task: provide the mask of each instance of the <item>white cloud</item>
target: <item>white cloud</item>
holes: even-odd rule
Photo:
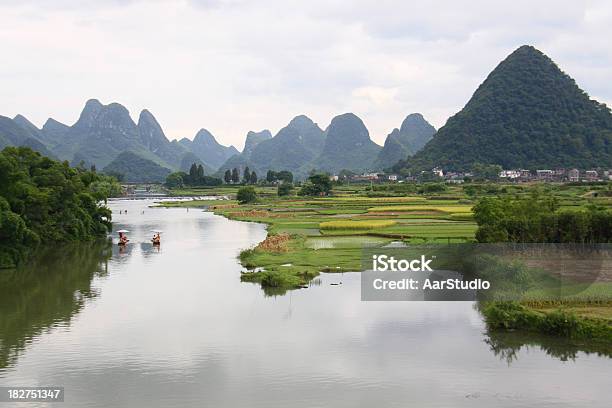
[[[123,103],[136,116],[143,107],[153,111],[170,138],[192,137],[201,126],[210,129],[222,142],[242,146],[246,131],[268,128],[275,132],[296,115],[305,113],[324,128],[335,114],[353,111],[362,118],[378,143],[411,112],[422,112],[437,128],[466,103],[472,93],[498,62],[521,44],[533,44],[552,58],[588,92],[606,103],[612,101],[612,52],[608,44],[611,33],[612,4],[603,0],[561,4],[557,1],[434,1],[430,2],[313,0],[308,2],[274,0],[251,2],[238,0],[132,1],[21,0],[0,2],[0,51],[4,57],[0,69],[3,96],[0,100],[0,114],[12,116],[20,112],[40,125],[50,116],[70,124],[75,121],[86,99],[92,98]]]

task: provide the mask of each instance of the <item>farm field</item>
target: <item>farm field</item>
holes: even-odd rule
[[[443,191],[425,193],[402,186],[406,191],[385,190],[384,186],[377,190],[363,185],[335,187],[329,197],[304,197],[298,196],[278,197],[272,187],[257,187],[258,199],[255,203],[239,205],[234,199],[237,186],[227,186],[215,189],[180,191],[180,196],[187,192],[194,196],[208,195],[224,195],[231,199],[215,200],[193,200],[177,202],[162,202],[163,206],[195,207],[204,208],[231,219],[267,224],[268,238],[257,246],[243,251],[239,257],[246,270],[242,275],[242,281],[259,283],[269,295],[282,294],[288,290],[305,287],[321,272],[361,271],[362,249],[374,246],[416,244],[448,244],[476,242],[475,236],[478,226],[473,218],[472,208],[480,198],[488,196],[521,197],[538,192],[552,194],[561,209],[582,209],[595,205],[612,209],[612,199],[607,186],[557,185],[507,185],[490,183],[459,186],[445,186]],[[571,299],[552,304],[538,302],[538,292],[530,293],[524,304],[528,309],[544,314],[563,308],[586,319],[598,319],[611,322],[610,284],[603,284]],[[594,289],[604,293],[603,297],[593,295]]]

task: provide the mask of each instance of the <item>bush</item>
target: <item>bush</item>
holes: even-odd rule
[[[245,186],[240,188],[237,193],[237,199],[240,204],[244,204],[254,202],[257,200],[257,195],[255,190],[254,187],[249,186]]]
[[[293,190],[293,184],[289,183],[283,183],[278,185],[277,192],[278,196],[286,196],[291,195],[291,194]]]
[[[165,186],[168,188],[182,188],[184,185],[184,176],[186,176],[187,175],[183,172],[175,172],[170,174],[166,177]]]
[[[327,174],[316,174],[309,177],[308,182],[304,183],[304,184],[299,193],[299,195],[310,196],[320,196],[327,195],[331,192],[332,184]]]

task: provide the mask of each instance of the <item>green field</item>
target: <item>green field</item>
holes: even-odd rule
[[[321,272],[361,271],[362,248],[385,245],[392,242],[415,243],[459,243],[474,242],[478,226],[473,219],[471,208],[481,197],[489,196],[524,197],[536,191],[553,195],[561,208],[579,209],[594,205],[612,209],[612,197],[609,186],[534,184],[508,185],[489,183],[445,187],[443,192],[426,194],[385,191],[385,197],[374,197],[382,192],[364,185],[336,186],[329,197],[277,197],[275,187],[257,187],[258,202],[239,206],[234,199],[238,186],[228,186],[193,190],[176,190],[173,194],[194,196],[211,195],[227,196],[229,200],[165,202],[160,205],[171,207],[193,207],[204,208],[231,219],[263,223],[267,224],[269,237],[280,236],[287,237],[282,248],[267,248],[264,244],[244,251],[239,258],[247,270],[242,276],[243,281],[258,282],[269,295],[280,294],[292,289],[304,287]],[[610,298],[610,284],[587,287],[578,298],[566,298],[558,302],[540,302],[544,295],[536,290],[526,294],[523,305],[538,313],[551,313],[561,308],[583,318],[612,321],[611,305],[601,300]]]

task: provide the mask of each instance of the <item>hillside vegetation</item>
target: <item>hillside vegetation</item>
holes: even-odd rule
[[[448,120],[425,147],[413,157],[407,159],[399,166],[417,170],[439,166],[449,170],[469,170],[477,163],[499,164],[504,168],[612,167],[612,115],[606,106],[590,99],[588,95],[576,85],[575,81],[559,69],[553,61],[541,52],[530,46],[523,46],[516,50],[497,66],[480,86],[463,109]]]

